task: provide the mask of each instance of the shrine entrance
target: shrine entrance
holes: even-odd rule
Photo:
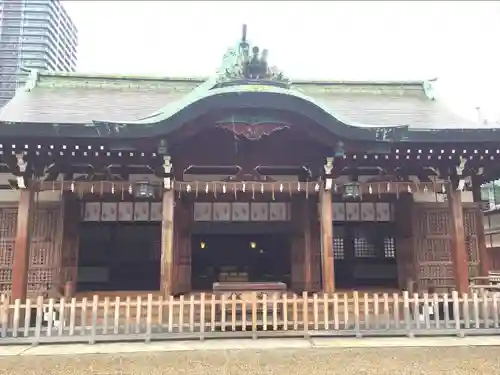
[[[160,261],[161,227],[160,223],[153,222],[135,223],[118,222],[113,223],[95,222],[85,222],[80,224],[78,270],[77,291],[81,292],[90,291],[117,291],[121,290],[136,291],[145,291],[160,290]]]
[[[291,256],[290,249],[290,241],[287,235],[280,233],[278,234],[258,234],[254,235],[242,234],[222,234],[196,235],[192,237],[192,286],[194,290],[211,290],[214,282],[282,282],[290,285]]]
[[[336,284],[338,288],[343,289],[398,288],[398,273],[396,257],[396,243],[394,233],[394,225],[390,223],[346,223],[334,225],[334,236],[333,247]]]

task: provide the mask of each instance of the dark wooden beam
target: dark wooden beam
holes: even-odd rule
[[[17,227],[12,266],[12,293],[11,295],[14,300],[19,299],[23,301],[27,299],[27,291],[28,275],[30,260],[30,251],[33,216],[37,213],[34,212],[34,194],[32,188],[20,190],[20,196],[17,219]]]
[[[486,238],[484,224],[484,213],[482,208],[481,193],[481,186],[478,182],[478,179],[474,179],[472,183],[473,200],[479,204],[475,212],[475,228],[477,239],[478,252],[480,265],[480,272],[481,276],[488,276],[489,271],[493,269],[490,253],[486,245]]]
[[[451,248],[453,264],[455,276],[455,281],[456,289],[460,294],[464,293],[468,293],[469,285],[468,254],[465,239],[465,233],[462,202],[461,199],[461,191],[457,190],[456,183],[451,183],[447,191],[447,193],[449,208],[451,236]]]
[[[320,199],[320,214],[321,236],[322,266],[322,288],[324,293],[335,293],[335,275],[333,253],[333,223],[332,200],[332,196],[331,191],[326,191],[321,188]]]
[[[162,221],[161,261],[161,292],[164,297],[168,297],[173,294],[174,272],[173,265],[174,257],[174,213],[175,193],[173,189],[164,191],[162,202],[162,212],[163,216]]]

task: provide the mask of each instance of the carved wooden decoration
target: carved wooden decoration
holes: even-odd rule
[[[271,123],[267,124],[251,124],[238,123],[234,124],[223,124],[216,126],[225,130],[230,131],[235,134],[235,136],[243,137],[250,140],[259,140],[264,136],[268,136],[277,131],[287,129],[290,127],[282,124],[275,124]]]
[[[153,221],[162,221],[162,206],[161,202],[152,202],[150,208],[150,220]]]
[[[134,206],[134,221],[139,222],[145,222],[150,220],[150,203],[148,202],[136,202]]]
[[[194,202],[193,217],[194,221],[221,221],[226,222],[267,221],[289,221],[291,216],[290,209],[290,204],[286,202],[231,202],[217,202],[213,203],[209,202]]]
[[[232,214],[231,212],[232,217],[232,221],[241,221],[245,222],[250,220],[250,204],[247,202],[238,202],[232,204]]]
[[[104,202],[106,203],[102,203],[101,216],[101,221],[106,222],[113,222],[117,221],[118,215],[118,206],[117,202]]]

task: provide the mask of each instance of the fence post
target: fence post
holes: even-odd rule
[[[205,312],[206,307],[205,304],[206,304],[205,297],[205,292],[200,293],[200,340],[203,341],[205,337],[205,319],[206,321]]]
[[[302,302],[303,302],[302,306],[303,326],[304,332],[304,336],[307,340],[310,336],[309,329],[309,303],[308,292],[304,291],[302,294]]]
[[[252,311],[252,339],[257,339],[257,297],[258,299],[256,291],[251,293]]]
[[[457,334],[458,336],[463,338],[464,337],[464,333],[461,328],[460,307],[460,303],[459,296],[457,291],[452,291],[453,308],[453,312],[455,320],[455,329],[457,330]]]
[[[360,317],[359,300],[359,296],[357,291],[354,291],[353,294],[354,311],[355,329],[355,334],[357,338],[361,338],[362,336],[360,328]]]
[[[66,302],[64,297],[61,297],[59,301],[59,325],[57,334],[61,337],[64,333],[65,324],[66,320]]]
[[[145,342],[149,344],[151,340],[152,326],[151,328],[152,322],[152,316],[153,302],[153,298],[152,294],[148,294],[147,299],[147,310],[146,329]]]
[[[20,325],[21,315],[21,300],[17,299],[15,302],[14,309],[13,323],[12,332],[13,337],[17,337]]]
[[[97,323],[98,317],[99,298],[98,294],[93,296],[92,308],[91,329],[89,340],[89,344],[95,344],[96,340]]]
[[[38,296],[37,299],[36,323],[35,330],[35,342],[32,344],[36,345],[39,344],[41,335],[41,330],[43,317],[43,313],[44,301],[43,296]]]
[[[489,293],[486,289],[482,294],[481,309],[481,314],[483,318],[483,327],[484,329],[488,329],[490,324],[489,319]]]
[[[492,308],[493,320],[494,328],[499,328],[499,318],[498,313],[499,315],[498,306],[498,292],[495,291],[493,294],[492,304]]]
[[[404,312],[405,328],[407,332],[407,336],[411,338],[415,337],[414,336],[411,323],[411,314],[410,309],[409,292],[407,291],[403,291],[403,308]]]
[[[30,331],[29,333],[30,328],[31,318],[31,300],[27,299],[25,304],[23,317],[24,317],[23,337],[29,337]]]
[[[1,337],[5,337],[7,336],[8,326],[9,318],[8,320],[9,310],[9,297],[5,295],[4,296],[2,293],[0,303],[1,301],[0,308],[0,317],[1,333]]]

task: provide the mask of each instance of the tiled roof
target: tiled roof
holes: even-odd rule
[[[0,112],[0,121],[5,122],[46,123],[89,123],[93,120],[131,121],[150,116],[168,104],[180,99],[204,81],[203,78],[140,77],[95,74],[33,72],[25,87],[20,89],[15,96]],[[432,82],[421,81],[395,82],[367,81],[363,82],[351,81],[295,81],[292,87],[327,107],[343,122],[354,125],[408,125],[412,128],[466,128],[477,127],[475,123],[464,119],[444,108],[440,102],[432,99]]]

